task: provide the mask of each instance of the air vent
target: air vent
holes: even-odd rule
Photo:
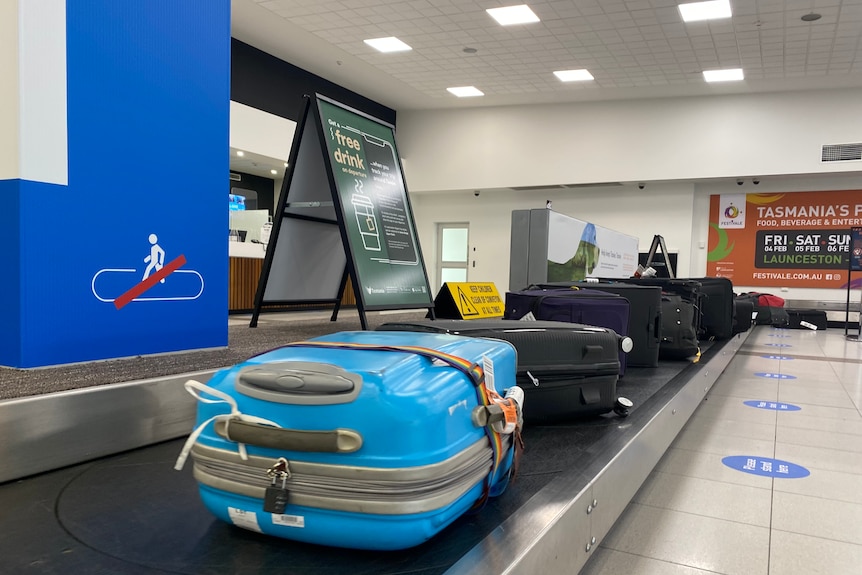
[[[510,188],[515,191],[537,191],[558,190],[565,189],[565,186],[557,185],[547,185],[543,186],[532,186],[514,187]]]
[[[849,143],[845,144],[822,145],[822,162],[847,161],[855,161],[862,160],[862,143]]]
[[[230,172],[230,180],[233,181],[241,181],[242,179],[241,174],[237,173]]]
[[[554,190],[577,189],[584,188],[607,187],[616,187],[624,185],[620,182],[599,182],[595,183],[573,184],[534,186],[513,187],[512,190],[517,191],[543,191]]]
[[[607,187],[616,187],[624,185],[620,182],[597,182],[599,183],[583,184],[568,184],[563,187],[570,188],[584,188]]]

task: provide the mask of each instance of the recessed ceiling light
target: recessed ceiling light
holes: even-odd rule
[[[286,162],[284,162],[284,167],[288,167],[288,163]]]
[[[486,12],[497,21],[500,25],[504,26],[536,22],[541,21],[535,14],[526,4],[499,8],[487,9]]]
[[[729,0],[708,0],[710,1],[697,2],[678,5],[679,11],[684,22],[690,22],[707,20],[712,19],[728,18],[732,16]]]
[[[279,172],[275,169],[271,169],[271,174],[275,175],[276,174]]]
[[[383,53],[406,51],[412,50],[412,47],[395,37],[386,37],[384,38],[368,39],[364,40],[365,43]]]
[[[708,82],[737,81],[743,80],[744,78],[743,70],[739,67],[734,69],[715,70],[703,71],[704,80]]]
[[[553,74],[560,80],[564,82],[581,81],[585,81],[594,80],[594,78],[587,69],[577,69],[575,70],[568,70],[554,71]]]
[[[239,157],[243,157],[245,155],[243,151],[239,150],[236,153],[237,156]]]
[[[447,91],[458,97],[471,97],[482,96],[485,94],[473,86],[463,86],[461,87],[453,87],[447,88]]]
[[[819,20],[822,16],[821,14],[812,12],[801,17],[801,20],[807,22],[811,22]]]

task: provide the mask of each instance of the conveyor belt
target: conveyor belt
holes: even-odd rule
[[[182,473],[171,469],[183,440],[175,440],[0,485],[0,573],[152,574],[156,573],[221,574],[397,574],[430,575],[462,570],[465,554],[472,557],[482,555],[481,545],[486,538],[542,497],[563,486],[574,487],[572,497],[591,482],[620,450],[642,431],[724,346],[717,343],[705,352],[701,364],[665,361],[657,368],[630,368],[618,384],[618,394],[632,399],[636,405],[626,420],[610,414],[575,423],[526,427],[524,437],[527,446],[518,477],[503,496],[489,502],[481,512],[463,517],[429,542],[402,552],[372,552],[347,550],[294,543],[250,532],[216,521],[200,503],[189,464]]]

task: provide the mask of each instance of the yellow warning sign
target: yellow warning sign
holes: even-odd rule
[[[494,284],[490,282],[446,282],[446,286],[460,314],[463,319],[474,319],[500,317],[504,316],[504,302],[501,298]]]

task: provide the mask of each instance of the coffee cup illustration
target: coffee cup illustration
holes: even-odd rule
[[[373,203],[368,196],[360,194],[353,194],[351,199],[364,247],[368,251],[380,251],[381,249],[378,227]]]

